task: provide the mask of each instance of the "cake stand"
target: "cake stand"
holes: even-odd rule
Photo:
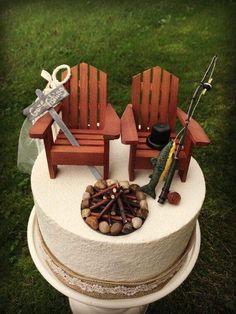
[[[199,223],[197,223],[195,230],[195,241],[192,248],[188,254],[187,258],[183,265],[180,269],[166,285],[160,290],[154,293],[144,296],[136,298],[107,300],[94,298],[80,293],[70,288],[57,279],[54,273],[50,269],[43,257],[41,249],[39,245],[39,236],[37,226],[37,220],[34,207],[29,218],[27,233],[28,245],[31,256],[38,270],[45,279],[57,290],[69,298],[69,301],[71,309],[74,314],[103,314],[107,313],[120,314],[138,314],[145,313],[149,304],[160,299],[169,294],[173,291],[185,280],[192,270],[197,260],[200,248],[200,243],[201,239]]]

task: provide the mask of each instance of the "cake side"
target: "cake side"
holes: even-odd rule
[[[165,271],[169,267],[176,262],[186,247],[196,224],[197,215],[186,225],[179,230],[163,238],[157,239],[150,242],[130,243],[125,242],[126,235],[122,237],[124,243],[108,243],[101,241],[87,239],[74,234],[62,228],[45,214],[36,203],[36,211],[41,232],[44,240],[47,246],[55,257],[64,265],[76,273],[91,278],[103,280],[120,281],[128,281],[133,282],[150,279]]]

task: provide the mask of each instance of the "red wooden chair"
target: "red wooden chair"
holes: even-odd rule
[[[130,145],[129,168],[129,177],[130,181],[134,180],[135,175],[134,173],[135,169],[149,169],[153,168],[149,158],[158,156],[159,152],[149,147],[146,143],[146,139],[150,132],[152,126],[158,123],[169,123],[171,130],[171,137],[175,138],[176,134],[175,130],[176,120],[176,115],[184,126],[186,115],[177,105],[178,88],[179,80],[176,76],[157,66],[134,76],[132,82],[132,104],[128,105],[121,119],[121,137],[122,143]],[[189,125],[188,133],[185,141],[183,150],[181,152],[178,167],[179,174],[182,182],[186,181],[193,145],[201,146],[210,144],[210,140],[201,127],[193,118]]]
[[[48,113],[40,118],[30,129],[30,137],[43,139],[45,147],[50,177],[55,179],[57,172],[57,165],[104,165],[104,179],[108,178],[109,172],[109,141],[120,137],[120,120],[116,113],[110,104],[107,104],[107,74],[86,63],[82,63],[71,68],[71,79],[64,85],[70,95],[66,98],[55,108],[57,112],[61,112],[63,121],[68,127],[81,146],[77,147],[71,145],[61,130],[54,142],[53,139],[51,127],[54,121]],[[65,71],[62,75],[63,80],[66,75]]]

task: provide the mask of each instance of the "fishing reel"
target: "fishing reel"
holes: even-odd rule
[[[207,82],[202,84],[203,89],[207,89],[205,90],[210,91],[212,89],[212,85],[209,83]]]

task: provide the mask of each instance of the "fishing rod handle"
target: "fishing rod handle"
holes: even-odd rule
[[[159,194],[158,203],[163,204],[164,204],[167,198],[172,181],[174,176],[175,172],[177,166],[178,158],[175,156],[173,160],[170,168],[165,182],[160,195]]]

